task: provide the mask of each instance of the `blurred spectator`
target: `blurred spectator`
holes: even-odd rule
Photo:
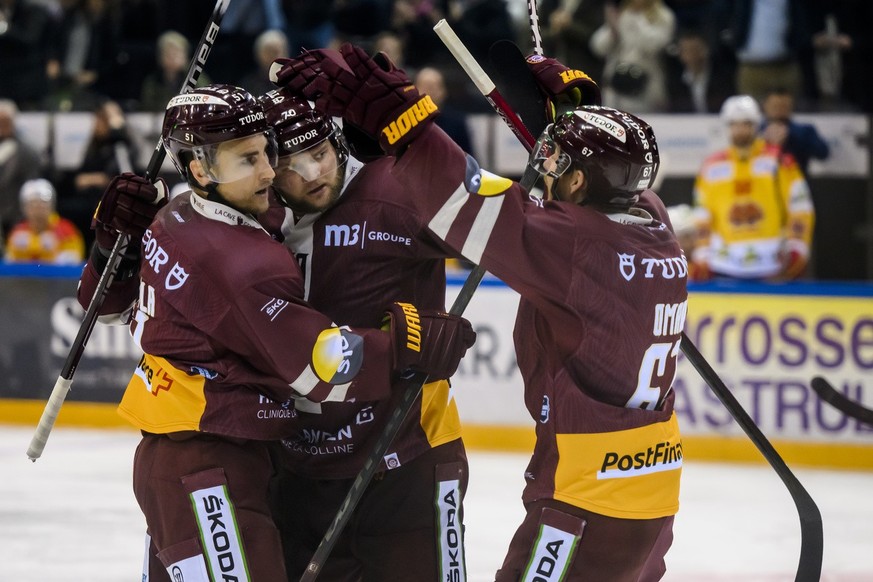
[[[107,69],[106,74],[102,76],[100,90],[105,92],[107,96],[117,101],[128,111],[138,108],[145,76],[157,69],[157,60],[155,54],[155,42],[162,33],[170,29],[178,31],[181,10],[176,1],[171,6],[167,0],[125,0],[115,3],[117,13],[114,20],[118,27],[116,38],[114,61]],[[197,2],[195,0],[187,0],[185,4]]]
[[[594,53],[589,45],[592,34],[604,23],[604,5],[608,0],[544,0],[539,7],[540,26],[545,55],[555,58],[571,67],[582,70],[598,83],[602,81],[604,62],[603,57]]]
[[[738,61],[736,86],[739,93],[750,95],[761,103],[768,91],[775,86],[785,87],[793,96],[800,97],[804,92],[804,79],[801,63],[805,60],[811,62],[807,8],[805,0],[734,0],[733,8],[731,37]]]
[[[51,52],[47,67],[48,75],[53,87],[46,104],[51,109],[66,110],[91,110],[99,100],[101,92],[101,77],[114,67],[117,47],[117,24],[113,17],[112,6],[108,0],[59,0],[61,9],[50,46]]]
[[[700,32],[714,51],[718,52],[729,28],[732,8],[730,0],[665,0],[665,2],[675,14],[677,29],[683,30],[688,29]]]
[[[490,48],[496,41],[504,39],[515,41],[517,36],[515,25],[510,14],[505,0],[449,0],[447,20],[474,57],[481,63],[487,62]],[[442,54],[448,54],[446,49]]]
[[[258,67],[254,57],[253,47],[256,39],[264,30],[285,30],[287,22],[281,0],[235,0],[229,3],[221,23],[221,40],[215,43],[210,61],[220,64],[210,68],[210,75],[215,82],[241,85],[244,76]]]
[[[44,166],[39,154],[19,137],[14,122],[18,112],[15,102],[3,98],[0,102],[0,224],[4,232],[8,232],[12,225],[21,218],[18,197],[21,187],[26,181],[43,176]]]
[[[365,44],[379,33],[387,28],[391,18],[394,0],[337,0],[334,4],[334,9],[332,18],[336,40],[353,42],[357,44]],[[435,36],[431,29],[430,33]]]
[[[46,73],[47,52],[45,48],[50,32],[51,19],[45,7],[28,0],[0,0],[0,81],[0,97],[14,100],[21,109],[38,109],[48,89]]]
[[[672,39],[675,31],[675,18],[671,10],[660,0],[622,0],[618,6],[608,2],[604,8],[605,22],[592,36],[590,45],[595,54],[605,58],[603,84],[603,105],[637,113],[666,111],[667,107],[667,93],[664,66],[665,49]]]
[[[765,140],[782,151],[791,154],[797,162],[806,177],[808,173],[808,167],[810,159],[826,160],[830,154],[830,149],[828,144],[821,136],[813,124],[797,123],[792,118],[794,110],[794,99],[789,92],[778,87],[768,93],[763,103],[764,121],[762,127],[762,134]]]
[[[59,264],[70,264],[81,263],[84,259],[85,246],[81,232],[72,222],[60,216],[55,210],[56,198],[55,189],[49,181],[44,179],[37,179],[26,182],[22,187],[20,193],[20,203],[22,212],[25,218],[10,231],[6,244],[5,259],[10,262],[33,262]]]
[[[189,41],[178,32],[170,30],[163,33],[158,37],[156,44],[158,70],[147,75],[143,81],[139,109],[146,111],[164,111],[169,101],[179,93],[185,80],[190,64],[191,58]],[[207,74],[201,71],[198,81],[196,86],[203,86],[211,82]]]
[[[442,128],[463,150],[475,158],[475,154],[472,148],[472,143],[465,113],[454,107],[449,99],[445,81],[443,73],[439,69],[432,67],[423,67],[414,78],[414,84],[420,93],[430,95],[441,111],[436,120],[436,124]]]
[[[669,111],[676,113],[717,113],[724,100],[735,93],[733,68],[727,60],[714,55],[706,37],[701,31],[687,29],[679,32],[675,45],[675,55],[668,59],[667,78],[669,101]]]
[[[288,46],[287,55],[296,56],[303,48],[308,50],[329,47],[335,35],[335,30],[332,18],[334,9],[337,2],[333,0],[283,0],[282,5],[286,18],[287,26],[286,30]],[[244,85],[244,87],[254,94],[261,94],[250,89]]]
[[[58,206],[60,213],[70,219],[85,235],[88,246],[93,242],[93,232],[90,228],[91,218],[105,188],[114,176],[126,171],[136,171],[132,162],[137,159],[136,146],[128,130],[125,114],[116,102],[107,99],[95,109],[92,132],[81,163],[75,171],[68,173],[63,181]]]
[[[383,31],[376,36],[373,42],[372,53],[384,52],[397,67],[402,69],[406,67],[405,48],[402,40],[396,33],[389,31]]]
[[[282,31],[276,30],[266,30],[257,37],[254,46],[254,56],[258,64],[257,69],[250,72],[243,77],[240,85],[256,96],[277,88],[274,84],[269,81],[269,69],[275,59],[289,56],[288,47],[288,39]]]
[[[758,104],[750,95],[736,95],[725,101],[720,114],[729,129],[730,144],[728,148],[712,155],[706,159],[696,179],[694,189],[695,215],[699,222],[699,238],[689,266],[691,279],[703,280],[716,276],[744,279],[789,280],[801,277],[806,271],[812,241],[814,214],[812,199],[805,179],[793,157],[766,143],[756,132],[763,118]]]
[[[819,109],[828,110],[853,109],[873,114],[873,94],[870,90],[868,77],[873,55],[873,38],[870,34],[870,26],[873,21],[873,3],[868,0],[841,0],[837,2],[810,2],[812,43],[815,54],[815,66],[819,103]]]
[[[402,42],[405,66],[415,69],[428,65],[448,63],[452,56],[445,49],[439,38],[433,31],[433,27],[439,20],[448,16],[448,0],[395,0],[391,20],[391,29],[396,32]]]

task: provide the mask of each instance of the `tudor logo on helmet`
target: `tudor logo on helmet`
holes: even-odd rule
[[[589,123],[606,131],[623,143],[626,141],[626,136],[627,132],[625,128],[617,123],[601,115],[587,111],[574,111],[574,113]]]
[[[267,120],[278,136],[280,148],[277,172],[289,170],[297,173],[307,181],[314,181],[327,173],[331,173],[343,168],[349,157],[349,149],[341,130],[331,118],[316,111],[305,97],[292,93],[286,88],[271,90],[258,98],[263,107]],[[336,165],[325,163],[325,156],[336,156]],[[332,153],[328,144],[334,148]]]

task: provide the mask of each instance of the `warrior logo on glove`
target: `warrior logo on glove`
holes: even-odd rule
[[[285,87],[314,101],[317,109],[325,115],[338,116],[361,129],[364,133],[378,141],[381,148],[390,155],[398,153],[416,138],[438,113],[438,108],[430,97],[419,93],[404,71],[395,67],[383,52],[371,57],[360,47],[347,43],[338,50],[320,49],[306,52],[296,59],[278,58],[271,67],[270,79],[280,87]]]

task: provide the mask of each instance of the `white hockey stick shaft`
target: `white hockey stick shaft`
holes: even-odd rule
[[[534,53],[538,55],[543,55],[544,53],[542,43],[542,39],[540,31],[538,11],[537,8],[536,0],[528,0],[529,20],[532,38],[534,46]]]

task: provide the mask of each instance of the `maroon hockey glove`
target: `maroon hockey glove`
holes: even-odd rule
[[[139,242],[157,212],[167,201],[167,186],[163,179],[159,179],[153,184],[144,178],[131,173],[124,173],[114,178],[106,188],[95,212],[91,227],[95,231],[97,244],[104,249],[112,249],[119,233],[130,235],[132,242]]]
[[[308,52],[298,59],[275,61],[270,77],[280,86],[286,86],[314,100],[318,109],[327,115],[340,116],[377,140],[385,153],[395,154],[414,139],[438,113],[438,108],[429,95],[420,95],[404,71],[395,67],[383,52],[371,58],[362,48],[346,43],[337,51],[324,49]]]
[[[597,83],[581,70],[569,68],[555,59],[534,54],[527,57],[526,61],[535,78],[540,90],[546,98],[549,122],[554,121],[555,117],[564,111],[582,105],[601,105],[601,92]]]
[[[395,370],[400,371],[411,369],[426,373],[431,380],[450,378],[455,372],[461,359],[475,340],[476,334],[468,320],[442,312],[430,310],[419,310],[411,304],[395,302],[386,311],[386,318],[392,338]]]

